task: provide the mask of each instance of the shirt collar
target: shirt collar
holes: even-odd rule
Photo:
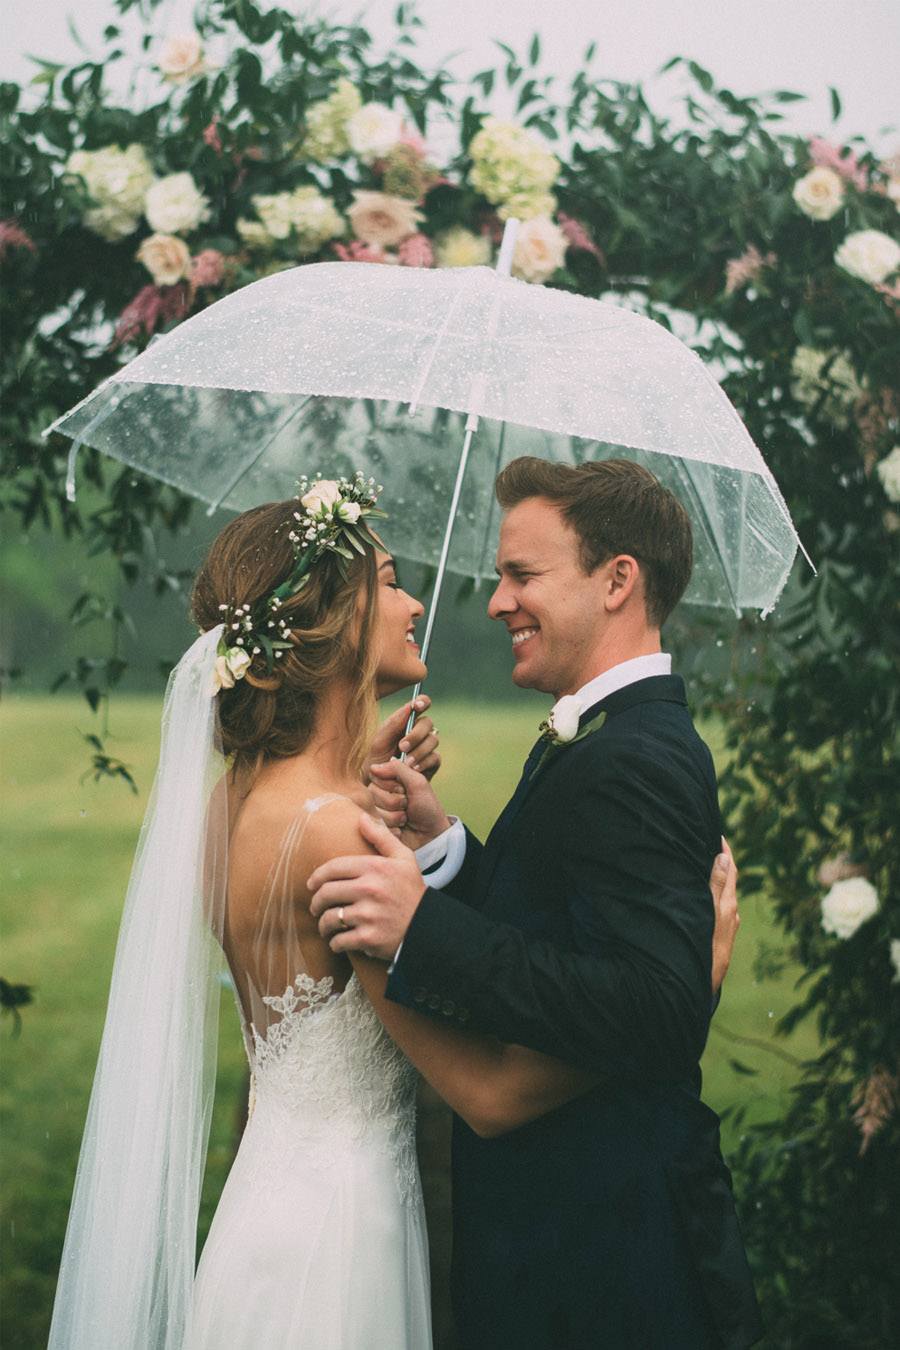
[[[635,658],[619,663],[586,683],[573,695],[578,699],[580,714],[594,706],[615,692],[633,683],[650,677],[671,674],[672,659],[670,654],[661,652]]]

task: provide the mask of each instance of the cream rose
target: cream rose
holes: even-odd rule
[[[354,235],[365,244],[387,248],[395,246],[416,232],[423,216],[409,200],[373,191],[359,190],[354,192],[354,202],[347,213]]]
[[[900,267],[900,245],[883,232],[869,229],[852,233],[847,236],[835,254],[835,263],[851,275],[873,285],[881,284]]]
[[[491,257],[491,242],[487,236],[477,235],[461,226],[454,226],[442,232],[435,240],[435,257],[438,267],[467,267],[488,265]]]
[[[859,927],[876,913],[879,907],[878,895],[873,885],[866,879],[859,877],[836,882],[821,903],[821,923],[825,932],[846,940],[857,931]]]
[[[236,646],[228,649],[225,658],[228,670],[235,680],[241,679],[252,662],[252,657],[244,648]]]
[[[578,731],[581,709],[579,698],[573,695],[568,695],[560,698],[554,705],[548,717],[548,725],[554,740],[563,743],[567,743],[574,739]]]
[[[169,286],[191,275],[191,254],[184,241],[176,236],[156,233],[143,240],[135,256],[148,269],[156,286]]]
[[[235,679],[229,667],[226,656],[219,654],[216,658],[211,681],[211,692],[214,696],[222,689],[228,689],[234,687]]]
[[[158,68],[168,82],[179,84],[205,73],[206,67],[203,58],[203,50],[199,35],[195,32],[173,35],[165,39],[160,49],[158,61]]]
[[[340,488],[335,480],[318,480],[300,500],[303,507],[312,514],[319,517],[324,517],[332,510],[341,497]]]
[[[803,213],[812,219],[822,221],[830,220],[842,206],[845,193],[843,180],[834,170],[826,167],[818,167],[813,169],[795,183],[792,194],[795,203]]]
[[[891,502],[896,503],[900,502],[900,445],[894,447],[888,455],[877,464],[876,471],[886,495]]]
[[[347,121],[346,132],[351,149],[364,162],[369,163],[388,154],[400,139],[403,132],[403,120],[400,113],[378,102],[370,102],[359,108]]]
[[[146,219],[155,232],[166,234],[188,233],[210,217],[209,200],[200,192],[191,174],[186,171],[160,178],[146,193],[144,208]]]
[[[346,501],[342,501],[338,507],[336,513],[340,519],[349,523],[355,523],[359,520],[361,513],[361,507],[358,502]]]
[[[536,217],[523,223],[519,231],[513,258],[512,274],[529,282],[542,283],[549,279],[563,264],[568,244],[565,235],[558,225],[546,217]]]

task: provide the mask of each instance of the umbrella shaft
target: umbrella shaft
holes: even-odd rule
[[[439,599],[446,570],[452,536],[473,436],[477,426],[477,418],[470,417],[467,421],[464,441],[459,463],[432,594],[420,655],[423,662],[427,660]],[[410,713],[405,734],[408,735],[415,721],[415,710]],[[413,701],[418,696],[423,683],[419,681],[416,685],[412,695]],[[405,763],[405,753],[400,757]]]

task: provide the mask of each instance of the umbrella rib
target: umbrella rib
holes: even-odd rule
[[[446,313],[440,329],[435,337],[422,371],[418,379],[409,404],[409,414],[414,415],[417,409],[419,399],[429,376],[441,343],[450,321],[459,303],[462,293],[458,291]]]
[[[243,463],[214,500],[209,505],[206,513],[208,517],[213,515],[228,495],[261,458],[274,441],[281,433],[298,415],[314,396],[310,394],[305,397],[289,414],[257,451],[256,451]]]

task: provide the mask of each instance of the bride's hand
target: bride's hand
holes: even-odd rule
[[[451,823],[444,809],[423,773],[393,758],[386,763],[373,765],[371,769],[370,788],[374,803],[383,821],[406,846],[415,850],[449,828]]]
[[[430,707],[431,701],[427,695],[419,695],[414,702],[407,702],[386,719],[374,737],[363,773],[363,781],[370,785],[372,764],[384,764],[404,752],[407,756],[407,762],[430,780],[440,767],[441,759],[438,749],[439,738],[430,716],[421,715]],[[407,737],[405,728],[414,705],[418,716]]]
[[[729,845],[723,836],[722,851],[715,860],[710,878],[710,887],[713,899],[715,916],[712,950],[712,983],[713,993],[718,992],[728,970],[740,922],[737,897],[737,883],[738,873]]]

